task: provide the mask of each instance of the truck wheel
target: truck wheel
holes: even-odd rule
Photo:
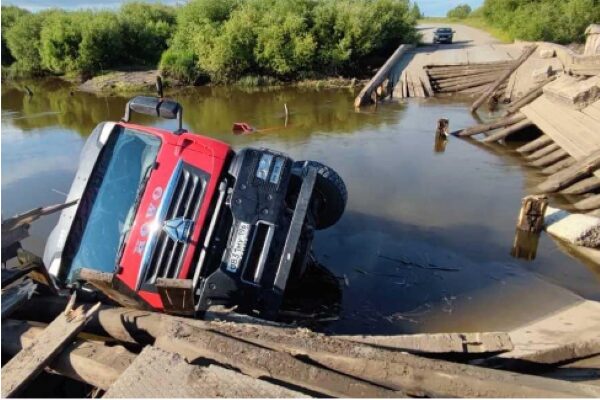
[[[340,219],[344,212],[347,201],[347,190],[345,184],[340,176],[331,168],[323,164],[316,161],[298,161],[293,164],[292,171],[293,174],[300,177],[305,166],[310,166],[317,169],[317,178],[315,184],[314,191],[319,197],[320,202],[316,217],[316,229],[321,230],[329,227],[333,225]]]

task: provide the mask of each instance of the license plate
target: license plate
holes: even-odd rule
[[[234,273],[238,271],[238,270],[241,265],[247,244],[250,230],[250,225],[246,223],[240,223],[238,227],[231,251],[228,263],[226,269],[230,272]]]

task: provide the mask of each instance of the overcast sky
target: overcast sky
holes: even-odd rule
[[[84,8],[116,8],[127,0],[101,0],[97,1],[89,0],[7,0],[2,3],[9,4],[14,4],[34,11],[37,10],[52,7],[60,7],[69,9]],[[417,2],[423,13],[427,16],[444,16],[448,10],[460,4],[468,4],[475,8],[481,5],[484,0],[412,0]],[[185,3],[185,0],[144,0],[147,1],[161,2],[170,4]]]

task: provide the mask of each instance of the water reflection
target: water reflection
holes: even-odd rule
[[[231,143],[237,149],[245,146],[268,147],[287,153],[297,159],[315,159],[330,165],[345,179],[349,193],[348,210],[338,225],[317,233],[314,248],[318,261],[332,270],[342,287],[340,319],[323,325],[323,329],[351,333],[380,333],[455,330],[504,330],[578,300],[580,296],[600,300],[599,276],[561,251],[545,234],[540,238],[536,261],[529,262],[513,259],[508,253],[514,234],[514,216],[524,195],[541,179],[510,155],[477,148],[467,141],[455,139],[441,152],[432,151],[431,137],[440,116],[450,119],[453,129],[467,126],[475,122],[464,105],[441,100],[387,105],[355,112],[352,102],[354,93],[347,90],[280,89],[240,90],[229,88],[197,88],[172,94],[184,107],[184,127]],[[44,204],[63,202],[77,166],[79,151],[87,135],[100,120],[117,120],[123,116],[127,97],[101,97],[73,91],[70,86],[54,81],[29,83],[34,95],[29,97],[21,86],[2,85],[2,213],[6,216]],[[55,219],[51,217],[32,227],[31,249],[39,252]],[[250,135],[234,135],[231,131],[233,122],[247,122],[258,129]],[[135,121],[174,128],[174,121],[158,121],[136,114]],[[289,110],[287,128],[284,104]]]

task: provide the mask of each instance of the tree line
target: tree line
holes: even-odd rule
[[[420,15],[419,8],[408,0],[191,0],[181,6],[170,6],[153,3],[134,2],[125,4],[117,10],[91,11],[69,11],[53,9],[32,13],[14,6],[2,6],[2,64],[15,75],[74,74],[89,77],[107,70],[128,67],[159,67],[166,74],[189,83],[198,83],[203,81],[228,82],[252,76],[265,76],[286,80],[338,75],[355,76],[374,60],[388,55],[401,43],[413,42],[417,39],[416,22]]]
[[[462,19],[470,17],[483,19],[487,24],[504,32],[512,39],[517,39],[531,41],[548,41],[566,44],[585,41],[584,33],[586,28],[591,24],[600,22],[600,0],[485,0],[481,7],[472,11],[468,5],[464,4],[456,7],[447,13],[447,18]]]

